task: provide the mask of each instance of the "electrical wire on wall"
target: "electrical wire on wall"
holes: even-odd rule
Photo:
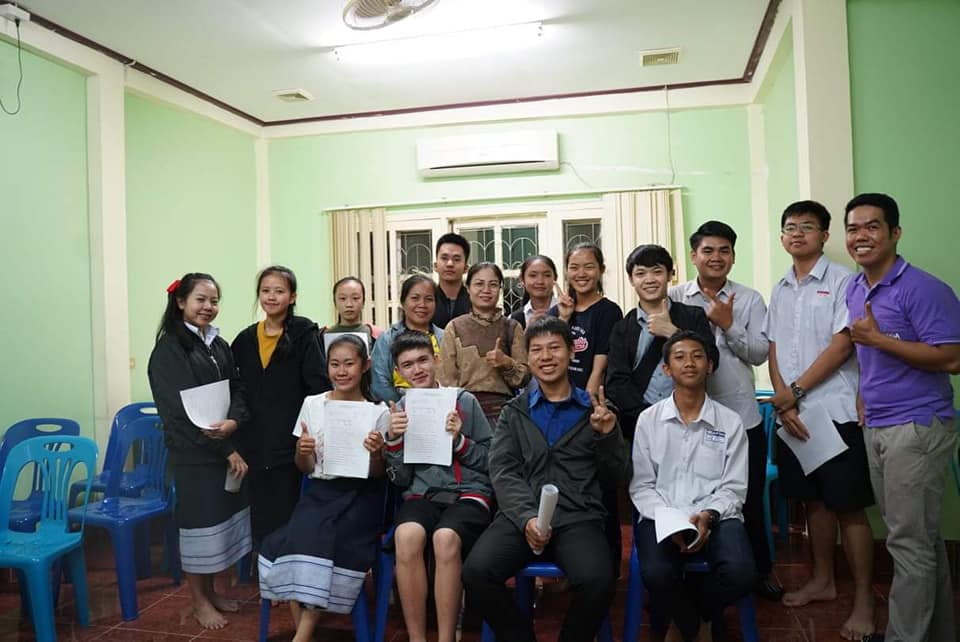
[[[17,105],[14,110],[9,110],[3,101],[0,97],[0,109],[8,115],[17,115],[20,111],[22,106],[21,95],[21,88],[23,80],[22,49],[22,45],[20,35],[20,20],[16,18],[15,22],[17,38],[17,57],[19,73],[19,78],[16,85],[16,97]]]

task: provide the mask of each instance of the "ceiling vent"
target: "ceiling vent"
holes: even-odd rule
[[[680,52],[680,47],[671,48],[639,51],[642,66],[657,66],[678,64]]]
[[[274,92],[274,95],[279,99],[285,102],[291,103],[306,102],[314,100],[312,94],[303,89],[288,89]]]

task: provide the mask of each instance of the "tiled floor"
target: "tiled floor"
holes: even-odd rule
[[[236,584],[232,574],[220,577],[223,591],[229,597],[241,600],[241,613],[228,615],[229,625],[221,631],[205,631],[183,613],[190,600],[186,586],[175,587],[169,578],[160,576],[138,582],[139,618],[131,623],[121,620],[110,544],[95,531],[89,531],[86,551],[91,598],[91,626],[82,630],[75,624],[71,589],[64,586],[57,622],[59,640],[107,640],[114,642],[149,640],[183,641],[200,639],[255,640],[258,632],[259,604],[256,584]],[[838,547],[837,553],[839,598],[833,602],[795,609],[757,600],[757,616],[763,642],[839,640],[839,630],[851,606],[852,585],[842,553]],[[29,620],[21,619],[16,588],[8,583],[0,588],[0,642],[35,639]],[[794,587],[805,578],[806,541],[801,534],[793,533],[788,543],[778,545],[776,575],[785,586]],[[545,592],[537,608],[537,630],[542,640],[555,639],[569,597],[563,593]],[[875,591],[878,601],[878,621],[882,624],[886,618],[886,601],[891,573],[890,559],[878,544]],[[323,642],[353,642],[350,617],[326,616],[315,638]],[[286,607],[275,607],[272,612],[270,630],[271,640],[290,640],[293,632],[292,620]],[[391,607],[387,638],[392,642],[407,642],[399,607]],[[625,571],[614,604],[612,616],[616,635],[620,640],[626,587]],[[730,640],[740,640],[735,611],[726,613]],[[478,642],[478,631],[463,632],[462,642]],[[646,620],[639,640],[649,640]],[[625,531],[625,541],[629,543],[629,533]],[[154,552],[158,560],[160,552],[158,548]]]

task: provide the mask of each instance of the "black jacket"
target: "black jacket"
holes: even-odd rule
[[[527,520],[537,516],[541,489],[544,484],[555,484],[559,490],[559,499],[552,523],[554,528],[585,521],[602,521],[606,513],[602,500],[601,485],[615,487],[625,478],[628,461],[627,449],[618,424],[610,434],[600,436],[589,424],[590,409],[586,409],[581,419],[551,447],[540,429],[529,416],[529,393],[528,389],[503,406],[493,437],[489,458],[489,472],[500,511],[523,533]]]
[[[204,435],[202,429],[194,425],[187,416],[180,397],[180,391],[230,378],[231,402],[227,417],[236,421],[241,427],[249,418],[240,381],[229,345],[221,337],[216,337],[209,348],[197,335],[189,333],[189,347],[184,347],[175,336],[164,334],[157,342],[151,354],[148,367],[148,376],[153,396],[162,424],[171,464],[224,464],[226,458],[236,450],[235,433],[226,439],[216,440]]]
[[[306,318],[296,316],[289,320],[282,337],[266,368],[261,366],[256,323],[239,332],[231,347],[245,388],[251,419],[240,428],[237,435],[241,455],[253,470],[293,463],[296,440],[292,433],[304,399],[308,395],[318,394],[331,389],[319,340],[317,324]]]
[[[641,329],[637,319],[637,309],[633,308],[623,319],[614,325],[610,339],[605,388],[605,395],[617,409],[620,423],[626,436],[632,440],[638,417],[648,406],[643,397],[654,371],[662,361],[662,349],[667,339],[655,337],[638,365],[634,368],[637,347]],[[713,362],[715,371],[718,366],[719,355],[715,345],[715,338],[703,309],[671,301],[669,313],[671,321],[679,330],[691,330],[701,335],[707,340],[708,356]]]

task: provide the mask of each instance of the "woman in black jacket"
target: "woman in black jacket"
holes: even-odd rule
[[[168,286],[167,304],[148,365],[148,375],[154,399],[160,416],[178,495],[175,515],[179,527],[181,563],[193,598],[193,615],[205,629],[220,629],[228,623],[221,612],[238,610],[237,602],[223,598],[214,593],[214,575],[232,565],[251,550],[249,508],[241,483],[248,467],[237,449],[233,432],[248,418],[240,383],[229,346],[212,324],[219,310],[220,287],[209,274],[188,273]],[[204,427],[197,426],[189,419],[181,398],[181,391],[229,379],[230,403],[226,419]]]
[[[322,393],[331,388],[319,342],[317,325],[307,318],[294,316],[297,287],[296,277],[290,268],[271,266],[259,273],[257,280],[257,297],[267,318],[244,329],[233,342],[232,347],[252,417],[237,434],[240,450],[250,469],[248,486],[250,495],[252,533],[255,549],[269,533],[287,524],[299,497],[302,475],[294,464],[295,437],[291,434],[305,396]]]

